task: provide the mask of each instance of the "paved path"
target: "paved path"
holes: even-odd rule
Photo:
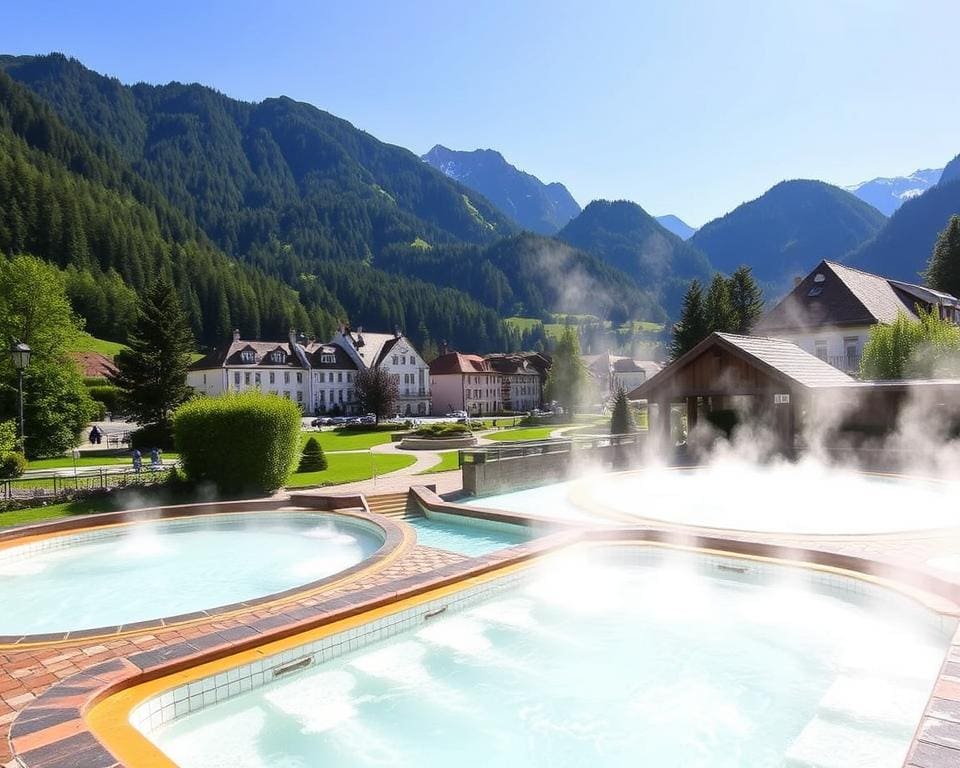
[[[370,449],[372,453],[411,456],[416,459],[415,463],[384,475],[384,477],[392,477],[418,474],[434,466],[441,461],[442,457],[440,451],[412,450],[406,450],[399,448],[399,443],[392,442],[374,446]]]

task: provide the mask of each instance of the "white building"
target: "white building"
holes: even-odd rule
[[[351,358],[331,345],[301,344],[292,330],[287,342],[242,340],[239,331],[235,329],[231,343],[221,350],[215,350],[191,366],[187,375],[187,384],[197,392],[210,396],[254,390],[275,394],[298,403],[305,413],[323,413],[332,410],[344,413],[358,412],[353,389],[353,381],[357,368]]]
[[[956,297],[918,285],[890,279],[824,260],[810,273],[796,284],[793,290],[758,322],[753,334],[792,341],[804,350],[846,372],[858,372],[864,345],[873,326],[879,323],[890,324],[901,314],[916,319],[918,306],[927,311],[935,311],[939,317],[957,322],[960,304]]]
[[[542,406],[542,379],[541,372],[531,364],[529,355],[519,354],[505,354],[489,355],[484,359],[500,377],[500,407],[503,411],[516,412],[527,412]]]
[[[348,328],[341,327],[331,342],[346,352],[360,369],[381,368],[394,377],[397,383],[399,395],[397,406],[398,414],[406,416],[423,416],[431,414],[430,368],[407,338],[398,330],[392,334],[366,333],[360,327],[355,332]]]

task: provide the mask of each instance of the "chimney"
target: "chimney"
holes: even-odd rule
[[[240,332],[238,328],[233,329],[233,341],[235,342],[239,342],[240,338]]]
[[[288,337],[291,349],[297,345],[297,333],[296,329],[291,328]]]
[[[449,350],[448,349],[447,340],[441,340],[438,347],[438,353],[440,357],[447,354]]]
[[[402,332],[399,326],[395,326],[394,335],[396,339],[397,339],[401,338],[402,334]]]

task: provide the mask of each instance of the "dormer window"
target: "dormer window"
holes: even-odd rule
[[[322,354],[320,360],[321,358],[321,363],[326,364],[335,364],[336,360],[335,354]]]
[[[251,350],[244,350],[241,354],[241,358],[244,363],[254,363],[256,360],[256,355],[255,351]]]
[[[283,363],[285,360],[285,355],[281,350],[277,350],[272,353],[273,362],[278,363]]]

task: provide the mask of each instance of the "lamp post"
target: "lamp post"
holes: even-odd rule
[[[25,454],[24,400],[23,393],[23,374],[29,363],[32,350],[26,343],[15,341],[11,344],[10,355],[13,366],[16,370],[18,375],[18,396],[20,435],[20,452]]]

